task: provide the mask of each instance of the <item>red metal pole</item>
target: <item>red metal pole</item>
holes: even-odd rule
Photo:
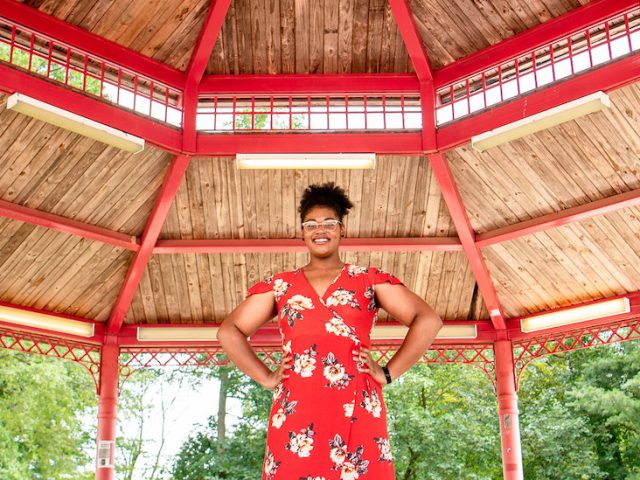
[[[512,344],[510,340],[497,340],[494,345],[496,376],[496,383],[500,424],[502,452],[503,474],[505,480],[523,480],[523,471],[519,424],[518,400],[516,391],[515,374]]]
[[[101,350],[98,413],[98,422],[96,474],[96,480],[113,480],[115,476],[115,457],[116,421],[119,367],[118,359],[119,355],[119,347],[114,337],[108,335]]]

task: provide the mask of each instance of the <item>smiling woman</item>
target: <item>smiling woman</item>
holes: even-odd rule
[[[332,183],[307,187],[299,205],[302,235],[310,255],[309,264],[295,270],[273,275],[251,287],[246,300],[239,305],[222,324],[218,334],[219,341],[237,367],[273,393],[262,480],[357,479],[393,480],[395,476],[388,436],[382,387],[406,371],[421,357],[435,337],[442,323],[436,313],[420,298],[407,289],[397,278],[376,268],[344,264],[340,259],[339,246],[345,231],[342,221],[353,205],[343,190]],[[386,366],[380,366],[372,359],[370,334],[380,306],[409,329],[403,344]],[[257,356],[246,339],[273,316],[276,311],[282,336],[284,357],[276,370],[270,370]]]

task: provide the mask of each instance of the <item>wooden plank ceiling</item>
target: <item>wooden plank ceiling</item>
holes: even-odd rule
[[[390,156],[379,158],[376,171],[278,172],[237,171],[232,158],[193,159],[162,229],[160,239],[300,238],[296,208],[301,193],[308,184],[332,180],[345,187],[357,206],[347,220],[348,237],[448,237],[457,235],[426,158]],[[446,154],[473,227],[477,234],[640,188],[640,85],[636,84],[611,93],[613,108],[479,154],[465,145]],[[171,156],[152,147],[134,156],[3,109],[6,97],[0,96],[0,199],[134,236],[141,236]],[[206,70],[209,74],[410,72],[412,67],[386,0],[233,0]],[[510,317],[640,290],[640,208],[631,208],[482,249],[505,313]],[[0,301],[106,321],[133,256],[131,252],[0,217]],[[242,298],[249,285],[271,273],[304,265],[307,255],[294,253],[153,255],[126,318],[127,323],[218,323]],[[210,2],[206,0],[98,0],[27,0],[27,4],[180,69],[186,68]],[[409,0],[417,25],[435,69],[589,2],[582,0]],[[464,253],[385,253],[345,253],[345,262],[379,266],[394,273],[432,305],[446,319],[488,319]]]
[[[481,233],[640,188],[640,85],[634,84],[611,93],[612,108],[479,153],[466,145],[447,154],[475,232]],[[508,316],[514,316],[640,290],[640,222],[637,208],[630,208],[582,222],[489,247],[484,250],[493,279]]]
[[[333,73],[400,73],[413,71],[411,63],[387,0],[233,0],[207,67],[207,73],[220,74]],[[22,0],[28,5],[103,37],[182,70],[186,69],[211,0],[114,0],[85,1],[81,0]],[[419,32],[435,69],[439,68],[465,56],[576,8],[589,0],[409,0]]]

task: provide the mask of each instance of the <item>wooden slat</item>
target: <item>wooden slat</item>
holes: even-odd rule
[[[0,198],[7,201],[82,222],[133,235],[141,233],[166,169],[169,155],[152,147],[135,156],[117,149],[35,120],[24,121],[24,116],[2,111],[0,115],[0,123],[7,121],[6,129],[0,136],[0,149],[5,153],[0,155]]]
[[[640,229],[640,209],[635,207],[553,230],[510,241],[500,245],[489,247],[484,251],[499,294],[505,305],[505,310],[509,316],[516,316],[636,291],[640,288],[640,239],[637,234]]]
[[[222,255],[190,255],[189,268],[181,255],[153,256],[127,318],[127,323],[201,323],[220,322],[243,299],[247,287],[271,274],[300,267],[307,263],[307,254],[226,254]],[[463,253],[427,253],[388,253],[372,254],[367,258],[359,258],[355,252],[342,255],[346,262],[366,265],[370,263],[395,274],[411,289],[424,298],[446,319],[466,319],[470,312],[474,282]],[[388,318],[381,314],[381,322]]]
[[[612,108],[547,130],[481,153],[476,152],[467,145],[447,154],[475,231],[481,233],[505,226],[640,188],[640,170],[638,162],[640,153],[640,87],[636,84],[611,93]]]
[[[0,224],[0,238],[9,239],[0,244],[0,301],[61,313],[76,315],[104,322],[109,315],[95,314],[96,310],[109,310],[117,295],[119,285],[123,280],[131,253],[126,251],[65,234],[4,219]]]

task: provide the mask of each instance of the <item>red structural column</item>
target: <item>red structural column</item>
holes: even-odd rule
[[[495,365],[496,371],[498,406],[500,425],[502,452],[503,474],[505,480],[523,480],[523,472],[519,422],[518,399],[517,398],[512,344],[510,340],[498,340],[494,343]]]
[[[119,367],[119,345],[108,335],[101,351],[98,413],[98,425],[96,467],[96,480],[113,480],[115,476],[115,453],[116,425]]]

